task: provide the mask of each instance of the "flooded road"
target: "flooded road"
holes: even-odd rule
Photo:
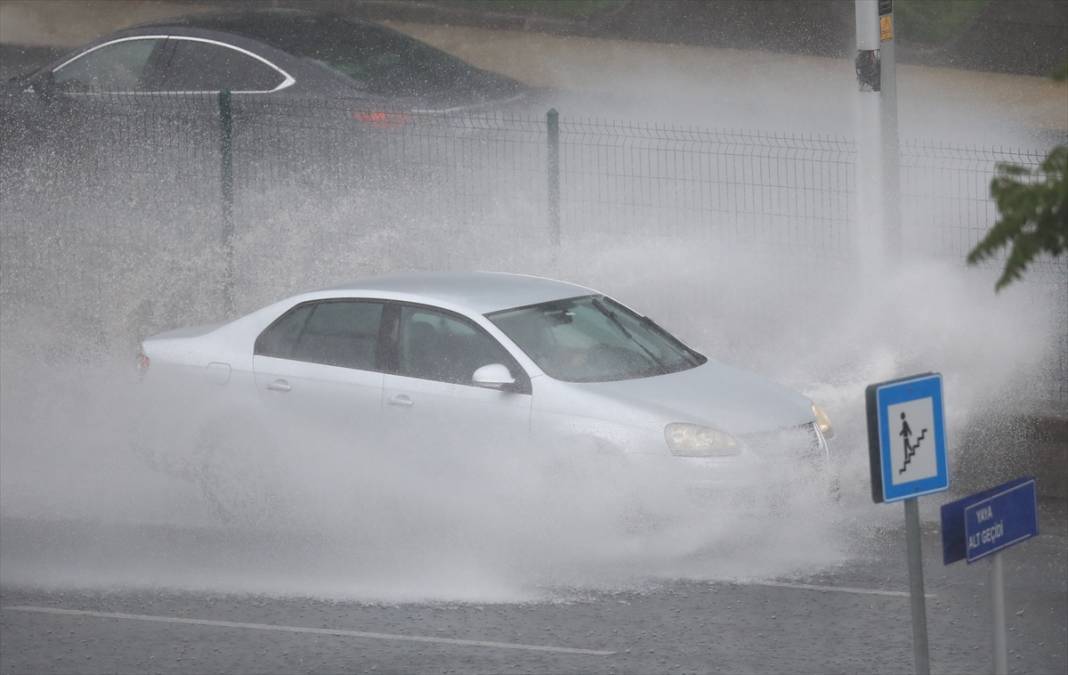
[[[379,601],[354,599],[340,583],[315,595],[275,595],[123,587],[121,583],[92,590],[5,586],[0,595],[0,673],[139,672],[407,672],[522,673],[775,672],[912,672],[912,656],[903,532],[892,527],[870,539],[858,559],[795,578],[715,580],[715,551],[705,555],[706,579],[648,579],[596,589],[574,587],[533,589],[530,598],[512,601]],[[1044,510],[1043,535],[1005,553],[1010,672],[1061,673],[1068,662],[1068,536],[1063,508]],[[210,569],[210,556],[226,556],[221,534],[195,529],[140,528],[141,552],[129,548],[130,532],[26,521],[3,522],[4,570],[31,563],[35,555],[52,566],[90,567],[104,563],[146,572],[162,564],[150,551],[164,538],[184,553],[170,563],[192,574]],[[990,666],[987,564],[942,566],[937,531],[927,526],[924,549],[932,670],[943,673],[985,672]],[[267,545],[259,552],[274,559],[283,573],[285,552]],[[125,547],[111,551],[108,544],[125,541]]]

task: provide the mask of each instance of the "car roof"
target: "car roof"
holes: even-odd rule
[[[461,308],[473,313],[482,314],[556,300],[596,294],[594,290],[576,284],[528,275],[487,272],[470,272],[458,273],[440,272],[436,273],[415,273],[366,279],[323,290],[332,294],[341,291],[358,295],[364,294],[394,298],[406,301]]]

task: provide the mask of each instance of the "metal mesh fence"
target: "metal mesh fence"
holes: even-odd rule
[[[148,97],[60,97],[30,120],[38,125],[16,136],[5,128],[0,176],[0,210],[2,214],[2,298],[6,324],[28,312],[51,328],[37,334],[51,336],[51,343],[34,345],[53,355],[98,352],[104,344],[126,340],[144,323],[161,323],[179,315],[199,322],[212,316],[203,299],[219,297],[219,152],[216,96],[156,96]],[[167,316],[152,320],[161,307],[168,307]]]
[[[126,343],[152,330],[217,318],[230,268],[235,309],[242,312],[290,292],[391,269],[512,268],[550,270],[556,249],[594,247],[605,241],[681,241],[725,258],[754,250],[790,252],[803,268],[781,274],[785,294],[792,275],[857,265],[857,146],[850,138],[688,128],[562,117],[557,128],[542,115],[500,113],[429,115],[365,110],[361,101],[267,99],[233,95],[226,119],[217,94],[202,95],[86,96],[59,98],[27,118],[17,132],[5,127],[0,184],[4,322],[19,308],[44,306],[59,325],[93,326],[89,341]],[[902,229],[907,250],[961,261],[997,217],[988,188],[997,161],[1037,166],[1043,152],[965,147],[910,141],[901,145]],[[1024,283],[1037,290],[1031,297],[1054,308],[1058,347],[1050,379],[1038,395],[1068,404],[1068,261],[1039,261]]]
[[[980,240],[997,217],[996,208],[990,197],[990,183],[997,163],[1006,162],[1034,169],[1040,165],[1045,154],[1035,150],[974,147],[923,141],[909,140],[902,143],[900,151],[902,203],[903,242],[921,243],[934,254],[963,258]]]
[[[240,286],[258,302],[269,299],[263,291],[280,292],[271,279],[285,278],[297,284],[320,280],[326,281],[394,267],[424,269],[494,264],[522,243],[545,246],[545,124],[533,118],[509,115],[421,115],[365,111],[348,102],[336,100],[278,104],[239,100],[235,105],[235,228],[242,243],[238,254],[261,261],[259,265],[238,264]],[[298,262],[269,259],[278,242]]]
[[[713,239],[719,244],[756,244],[762,247],[804,249],[821,256],[842,257],[852,251],[850,224],[853,214],[855,144],[843,138],[665,127],[596,120],[564,121],[561,129],[563,230],[570,235],[582,230],[615,235],[637,231],[651,237]]]
[[[903,142],[900,149],[903,241],[908,249],[929,255],[961,260],[974,248],[997,218],[996,206],[990,196],[990,185],[999,163],[1011,163],[1035,172],[1042,163],[1046,153],[1031,149],[966,146],[915,140]],[[1043,257],[1033,261],[1023,283],[1031,291],[1020,299],[1049,309],[1053,348],[1050,354],[1052,361],[1042,381],[1035,383],[1032,393],[1047,400],[1068,404],[1068,260]],[[999,268],[1004,261],[1000,258],[986,262],[987,266]]]

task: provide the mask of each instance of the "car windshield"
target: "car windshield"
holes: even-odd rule
[[[510,338],[551,377],[569,382],[599,382],[641,378],[687,370],[705,363],[705,357],[687,347],[649,319],[604,296],[587,296],[490,313],[486,316]]]

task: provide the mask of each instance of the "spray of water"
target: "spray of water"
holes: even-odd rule
[[[765,578],[808,574],[863,554],[871,531],[891,517],[869,504],[863,392],[865,384],[907,373],[939,369],[946,377],[951,444],[976,419],[1019,391],[1029,381],[1049,376],[1051,300],[1029,285],[992,294],[993,271],[964,269],[957,261],[913,258],[882,270],[814,263],[811,250],[751,250],[706,234],[651,242],[639,217],[622,218],[612,239],[570,235],[555,267],[540,235],[524,230],[505,242],[492,223],[536,218],[530,195],[497,194],[486,200],[479,227],[440,213],[439,204],[408,193],[400,221],[390,193],[354,190],[326,201],[299,192],[269,201],[245,194],[244,212],[265,209],[238,237],[238,290],[244,310],[300,290],[368,274],[430,268],[473,268],[550,274],[601,289],[650,316],[711,357],[752,370],[803,392],[828,409],[838,432],[832,447],[842,490],[837,502],[796,463],[784,458],[773,489],[762,472],[735,490],[697,497],[679,486],[686,481],[668,462],[654,470],[566,443],[487,437],[470,428],[442,427],[429,438],[392,434],[367,447],[318,427],[213,426],[217,406],[185,388],[149,394],[132,369],[138,336],[204,321],[218,308],[218,253],[182,224],[211,219],[163,207],[152,213],[157,184],[137,188],[138,217],[123,212],[124,204],[48,204],[51,221],[5,194],[5,231],[26,236],[26,255],[5,271],[0,342],[0,583],[62,586],[143,586],[390,600],[447,599],[483,601],[540,598],[587,589],[632,588],[665,579]],[[852,85],[831,85],[832,97],[784,93],[770,84],[761,94],[769,119],[784,127],[799,96],[814,110]],[[745,101],[719,105],[710,120],[702,103],[688,120],[725,126],[753,123]],[[23,285],[17,275],[62,255],[73,250],[56,284]],[[111,228],[135,233],[121,249],[93,249],[92,234]],[[696,86],[655,73],[663,94]],[[94,265],[111,269],[105,284],[85,284]],[[643,116],[658,116],[667,104],[660,101]],[[641,76],[614,87],[644,87]],[[161,225],[156,232],[138,226],[148,219]]]
[[[240,426],[221,431],[209,425],[218,404],[198,405],[198,393],[180,387],[148,396],[129,363],[77,364],[22,360],[15,339],[4,344],[1,504],[4,517],[4,582],[62,585],[141,585],[399,600],[419,599],[512,600],[589,588],[621,588],[668,578],[747,578],[807,574],[860,554],[858,532],[886,519],[868,503],[862,395],[865,384],[905,372],[941,368],[954,404],[950,409],[951,439],[985,403],[984,391],[1009,390],[1043,367],[1045,310],[1018,297],[989,295],[990,274],[934,262],[914,264],[878,284],[862,278],[844,293],[840,279],[801,279],[787,290],[768,279],[752,257],[708,268],[699,252],[674,246],[656,250],[672,272],[648,271],[649,249],[600,250],[596,266],[561,260],[566,275],[615,295],[653,316],[712,357],[751,368],[806,392],[827,407],[839,431],[833,447],[843,489],[838,503],[808,482],[800,466],[784,459],[781,484],[771,486],[767,475],[755,475],[734,491],[696,498],[681,487],[686,477],[668,467],[651,470],[572,445],[487,437],[477,429],[442,427],[430,439],[394,434],[367,448],[316,427],[275,429]],[[205,458],[204,433],[222,434],[223,460]]]

